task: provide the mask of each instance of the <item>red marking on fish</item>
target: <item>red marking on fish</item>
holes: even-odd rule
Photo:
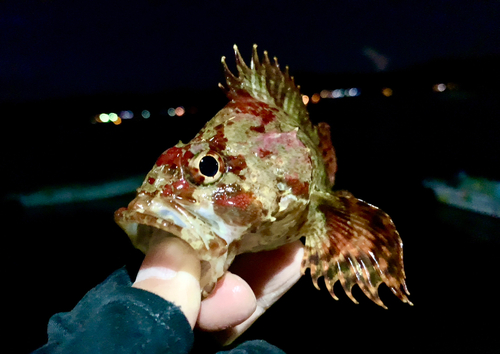
[[[251,193],[241,192],[232,196],[225,194],[221,194],[217,195],[214,199],[215,204],[220,205],[218,206],[235,207],[244,210],[246,210],[251,203],[255,199]]]
[[[183,178],[182,178],[170,184],[167,184],[163,189],[161,195],[165,197],[173,197],[179,199],[185,200],[191,202],[195,202],[195,199],[193,197],[193,193],[196,189]]]
[[[296,196],[308,196],[309,194],[309,183],[307,182],[302,182],[298,179],[287,176],[285,178],[286,184],[292,188],[292,193]]]
[[[251,225],[260,219],[263,211],[262,204],[251,191],[244,191],[238,184],[232,184],[228,185],[222,184],[218,188],[218,192],[215,193],[213,197],[213,202],[214,212],[226,222],[231,225]]]
[[[228,162],[227,160],[228,171],[238,175],[240,175],[242,170],[246,168],[247,166],[245,158],[242,154],[237,156],[228,156],[227,158]],[[243,178],[245,177],[243,176],[239,176]]]
[[[183,151],[181,148],[176,147],[172,147],[164,152],[158,159],[156,162],[157,167],[158,166],[164,165],[168,165],[171,167],[180,166],[181,164],[181,158]]]
[[[208,140],[211,149],[218,151],[222,151],[225,150],[227,141],[228,141],[224,134],[224,124],[220,124],[214,128],[216,132],[216,134]]]
[[[174,194],[173,190],[173,186],[169,184],[169,185],[164,186],[163,190],[161,194],[166,197],[172,196]]]
[[[205,181],[205,177],[201,174],[200,174],[198,169],[192,168],[191,168],[189,172],[192,180],[194,183],[199,185],[203,183]]]
[[[264,158],[272,154],[273,154],[272,151],[261,149],[258,150],[258,155],[260,158]]]
[[[195,155],[189,150],[187,150],[184,154],[182,158],[182,165],[185,166],[189,163],[189,160]]]
[[[266,103],[257,100],[251,97],[243,96],[239,96],[237,99],[228,104],[228,106],[234,109],[235,113],[248,114],[255,116],[260,118],[263,125],[266,125],[275,120],[276,114],[280,111],[273,107],[271,107]]]
[[[193,198],[193,193],[196,189],[188,183],[185,179],[180,179],[172,184],[173,190],[177,197],[181,199],[184,199],[190,201],[195,201]]]
[[[254,127],[250,127],[250,130],[253,131],[260,133],[264,133],[265,131],[265,126],[263,125],[259,125],[261,126]]]

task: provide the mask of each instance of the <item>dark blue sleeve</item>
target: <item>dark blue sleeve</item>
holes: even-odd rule
[[[152,293],[131,287],[132,283],[126,270],[122,268],[115,272],[103,282],[88,292],[70,312],[54,314],[49,321],[48,328],[48,343],[31,354],[82,353],[118,353],[122,354],[131,353],[172,353],[179,354],[188,353],[193,345],[194,336],[189,323],[179,307]],[[256,340],[243,343],[230,351],[218,352],[222,354],[251,354],[255,353],[278,354],[284,354],[281,350],[264,341]]]
[[[251,341],[247,341],[241,344],[235,348],[229,351],[218,352],[217,354],[286,354],[282,350],[274,346],[263,340],[253,340]]]
[[[140,289],[132,288],[130,279],[126,270],[122,268],[114,273],[103,282],[87,293],[71,312],[55,314],[50,320],[48,326],[48,343],[34,352],[34,354],[57,353],[173,353],[179,354],[188,353],[191,349],[193,344],[194,336],[188,321],[178,307],[156,295]]]

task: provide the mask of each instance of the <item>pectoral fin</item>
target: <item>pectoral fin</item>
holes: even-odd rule
[[[400,300],[406,303],[412,304],[407,297],[409,293],[406,287],[402,253],[402,241],[390,217],[384,212],[376,207],[356,198],[350,192],[341,191],[333,193],[323,193],[318,196],[317,209],[308,224],[308,233],[306,237],[306,247],[302,267],[302,272],[310,268],[314,285],[318,288],[317,281],[319,277],[323,276],[327,287],[333,297],[337,299],[332,287],[339,279],[346,293],[353,302],[358,303],[351,292],[353,286],[357,284],[367,297],[382,307],[386,308],[378,295],[378,286],[384,282]]]

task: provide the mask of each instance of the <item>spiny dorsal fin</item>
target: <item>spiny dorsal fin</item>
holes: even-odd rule
[[[303,102],[300,87],[295,85],[294,78],[289,75],[289,69],[287,66],[284,72],[281,71],[276,56],[272,63],[266,50],[261,63],[259,59],[257,51],[257,45],[253,44],[252,57],[249,68],[248,67],[235,44],[234,47],[238,77],[236,77],[229,69],[223,56],[222,60],[227,86],[219,85],[226,93],[229,99],[234,100],[249,95],[254,98],[268,104],[274,104],[276,107],[281,108],[299,125],[308,120],[309,118],[307,110]]]

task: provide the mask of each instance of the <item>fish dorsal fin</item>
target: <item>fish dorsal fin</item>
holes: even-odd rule
[[[335,151],[331,141],[330,126],[326,123],[320,122],[317,127],[318,136],[320,141],[318,147],[321,153],[324,162],[329,184],[327,185],[330,190],[335,182],[335,177],[337,170],[337,161]]]
[[[237,77],[231,72],[227,65],[224,56],[222,60],[227,86],[219,85],[225,92],[229,99],[236,100],[239,98],[250,96],[255,99],[282,109],[289,115],[291,119],[296,120],[296,124],[300,125],[304,122],[308,121],[309,117],[307,110],[303,102],[300,90],[300,86],[295,85],[294,78],[289,75],[289,70],[288,65],[283,72],[280,68],[276,56],[272,64],[266,50],[261,63],[259,59],[257,51],[257,45],[253,44],[252,57],[249,68],[248,67],[235,44],[234,47],[236,62],[236,66],[238,73]]]

